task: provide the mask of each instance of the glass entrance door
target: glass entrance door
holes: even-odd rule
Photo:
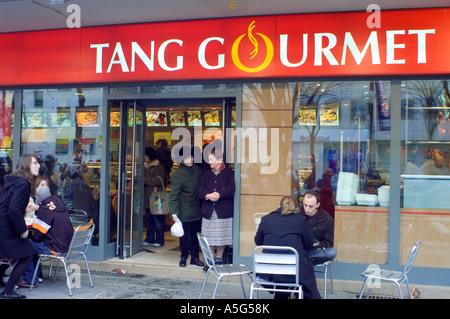
[[[140,251],[142,247],[143,229],[142,225],[143,221],[144,204],[143,199],[143,181],[145,130],[145,109],[137,105],[136,101],[120,101],[120,139],[118,151],[117,192],[117,255],[121,258],[126,258]]]

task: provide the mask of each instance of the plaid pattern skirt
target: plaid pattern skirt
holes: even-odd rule
[[[216,214],[215,210],[214,210],[210,219],[202,218],[202,233],[206,238],[210,246],[217,246],[232,245],[232,234],[233,218],[219,219]]]

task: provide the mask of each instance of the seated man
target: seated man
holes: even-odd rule
[[[307,191],[304,197],[302,208],[300,210],[300,214],[304,215],[308,222],[312,236],[315,242],[314,248],[306,251],[307,256],[308,256],[313,264],[319,264],[335,258],[337,254],[335,249],[333,248],[334,240],[334,222],[330,215],[327,212],[320,208],[320,195],[314,191]]]
[[[48,186],[39,186],[36,190],[36,200],[39,204],[39,208],[36,213],[36,219],[29,231],[29,236],[37,254],[60,254],[68,251],[74,232],[73,226],[68,212],[62,199],[58,195],[51,196],[50,190]],[[24,286],[29,287],[31,283],[39,255],[35,255],[24,275],[24,280],[19,282],[19,286]],[[33,284],[36,286],[37,282]]]

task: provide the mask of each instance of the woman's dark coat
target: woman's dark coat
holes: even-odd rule
[[[217,175],[210,170],[205,172],[200,182],[198,194],[202,202],[201,212],[203,218],[210,219],[215,208],[218,219],[220,219],[233,217],[235,185],[234,178],[234,173],[232,169],[228,167],[226,167]],[[218,192],[220,195],[220,199],[215,203],[205,199],[206,195],[213,192]]]
[[[29,202],[30,194],[30,185],[24,177],[16,176],[5,176],[5,183],[4,187],[0,192],[0,258],[14,259],[28,257],[34,254],[35,250],[28,239],[23,239],[19,236],[26,231],[27,227],[24,220],[25,210]]]
[[[310,232],[308,224],[305,217],[299,214],[281,215],[281,208],[262,218],[258,230],[254,239],[257,245],[288,246],[297,250],[299,257],[299,282],[303,285],[304,299],[320,299],[321,297],[318,291],[314,271],[313,265],[306,255],[305,250],[313,248],[313,239]],[[273,280],[280,282],[291,282],[291,276],[277,275],[273,275]]]

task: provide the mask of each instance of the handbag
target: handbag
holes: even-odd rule
[[[162,191],[158,191],[156,187],[155,186],[155,190],[151,193],[149,200],[150,211],[152,215],[164,215],[169,213],[169,208],[168,203],[169,193],[166,192],[163,180],[160,176],[157,177],[161,180],[162,187]]]

